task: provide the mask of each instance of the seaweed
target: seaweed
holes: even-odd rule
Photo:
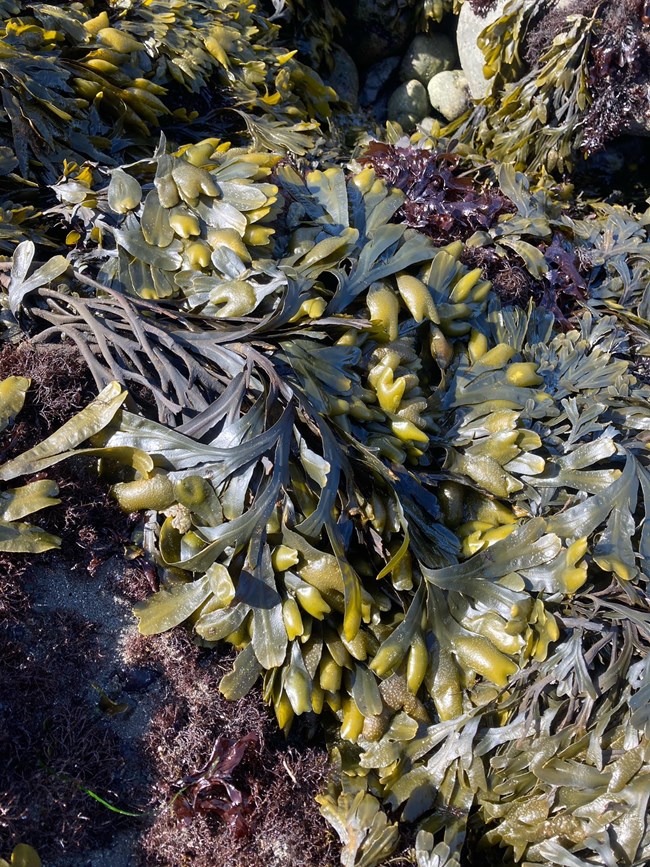
[[[438,770],[437,737],[465,726],[472,707],[487,715],[509,711],[508,683],[534,686],[560,638],[568,607],[588,581],[587,549],[595,576],[610,573],[628,584],[640,576],[633,552],[618,527],[630,526],[643,473],[633,440],[621,434],[618,447],[603,431],[610,414],[625,426],[624,401],[642,406],[645,394],[619,357],[626,338],[612,317],[598,312],[616,286],[606,265],[636,249],[638,267],[648,267],[641,225],[629,216],[627,247],[610,246],[599,263],[596,249],[609,238],[604,224],[571,216],[544,192],[530,193],[524,178],[502,167],[483,167],[497,200],[512,203],[484,230],[439,249],[395,222],[406,198],[378,181],[372,169],[299,172],[286,165],[275,168],[274,186],[284,203],[272,219],[274,271],[282,274],[242,317],[224,316],[184,295],[191,284],[186,271],[177,287],[176,338],[190,346],[201,317],[220,324],[205,331],[204,351],[217,334],[221,354],[206,355],[220,369],[211,406],[187,418],[176,432],[124,409],[117,424],[95,442],[109,453],[155,446],[153,467],[115,485],[113,494],[125,509],[150,508],[160,515],[160,541],[151,547],[162,568],[161,590],[136,607],[142,633],[149,636],[186,622],[204,642],[226,640],[241,651],[219,687],[230,699],[241,699],[259,679],[283,729],[308,712],[335,714],[342,738],[362,747],[360,776],[356,757],[344,756],[344,773],[360,787],[324,801],[324,810],[346,840],[361,815],[378,847],[358,856],[372,862],[392,849],[396,831],[381,815],[377,796],[408,819],[449,809],[445,846],[455,834],[457,855],[476,807],[490,815],[477,783],[456,783],[461,763],[470,762],[480,780],[478,755],[452,752]],[[461,260],[489,241],[501,257],[515,253],[552,299],[547,304],[568,333],[555,332],[553,315],[501,305],[479,268],[467,269]],[[256,247],[244,222],[237,237],[228,235],[229,250],[256,275]],[[561,295],[594,308],[571,322],[556,309]],[[567,243],[584,244],[589,226],[589,292],[581,258]],[[129,210],[142,221],[145,207],[136,195]],[[639,661],[644,647],[640,635],[628,647]],[[375,479],[370,487],[357,480],[360,466]],[[388,769],[396,762],[412,769],[394,778]],[[99,262],[112,250],[111,238],[93,257]],[[442,826],[426,819],[420,829],[428,835]],[[220,256],[211,256],[204,268],[224,268]],[[567,442],[567,417],[579,426]],[[136,299],[137,289],[127,285],[119,294]],[[228,432],[234,423],[242,431],[233,443]],[[638,599],[623,608],[634,619]],[[402,599],[397,618],[390,599]],[[379,590],[375,574],[391,583]],[[533,840],[526,857],[537,857]]]
[[[291,858],[309,867],[334,864],[335,852],[314,798],[323,785],[330,771],[325,748],[315,741],[307,726],[291,733],[287,740],[279,733],[258,692],[236,703],[227,702],[219,693],[218,683],[233,661],[215,649],[199,649],[182,629],[149,638],[131,636],[126,647],[127,660],[133,665],[158,670],[167,687],[153,715],[144,746],[156,783],[152,793],[155,820],[139,839],[140,858],[149,864],[174,865],[190,859],[201,867],[218,862],[248,865],[282,864]],[[236,838],[225,823],[211,813],[196,813],[188,823],[179,822],[174,816],[174,796],[179,791],[175,783],[206,761],[215,742],[219,737],[235,742],[251,733],[256,735],[237,771],[241,788],[248,796],[247,834]]]
[[[560,7],[542,2],[524,3],[519,0],[511,0],[505,7],[502,15],[486,27],[478,39],[486,60],[486,73],[491,79],[489,93],[468,116],[453,123],[444,132],[470,144],[473,149],[501,162],[511,162],[535,176],[544,171],[562,175],[572,171],[580,157],[602,151],[608,143],[633,128],[646,112],[649,101],[639,74],[647,65],[647,42],[642,31],[643,7],[637,0],[606,5],[595,0],[580,0]]]
[[[206,764],[195,772],[184,776],[175,784],[180,788],[174,797],[173,808],[176,816],[186,822],[191,821],[192,817],[199,813],[214,812],[232,828],[235,836],[244,836],[247,832],[246,816],[249,800],[234,784],[233,773],[242,760],[249,745],[256,740],[256,735],[252,733],[232,742],[222,737],[217,738]]]
[[[473,12],[480,17],[484,17],[495,5],[495,0],[469,0],[469,2]]]
[[[377,175],[405,193],[406,198],[396,215],[408,225],[426,232],[439,244],[458,239],[465,240],[476,230],[490,228],[500,215],[513,211],[513,204],[495,188],[489,189],[477,179],[467,175],[458,155],[453,153],[453,141],[448,153],[431,151],[425,148],[398,147],[372,141],[361,161],[372,165]]]
[[[18,169],[23,177],[39,176],[53,181],[62,162],[90,160],[116,165],[115,155],[127,151],[133,157],[148,140],[151,129],[170,123],[170,131],[181,123],[185,134],[200,139],[210,127],[214,108],[202,117],[188,108],[188,94],[230,93],[232,101],[250,111],[282,120],[290,128],[292,114],[327,118],[336,93],[325,86],[316,72],[273,43],[279,29],[252,9],[235,0],[208,8],[203,2],[174,2],[114,4],[97,2],[89,8],[73,3],[67,11],[50,4],[12,4],[2,12],[3,77],[0,146],[5,157],[3,175]]]
[[[340,840],[342,864],[371,866],[391,858],[407,824],[419,867],[499,860],[533,863],[641,863],[648,859],[648,530],[650,398],[644,360],[650,352],[648,215],[624,206],[577,198],[565,179],[580,149],[600,146],[585,123],[601,96],[613,99],[645,55],[624,24],[637,6],[606,13],[586,4],[542,45],[531,69],[524,69],[525,34],[543,19],[545,4],[511,1],[481,37],[494,88],[471,116],[442,132],[435,124],[406,140],[394,124],[344,167],[337,130],[326,126],[336,96],[278,40],[278,26],[253,9],[227,0],[211,11],[204,4],[140,5],[73,10],[69,24],[37,3],[25,26],[7,18],[4,41],[34,42],[34,61],[52,70],[52,87],[66,93],[70,44],[86,69],[96,41],[123,57],[118,73],[137,61],[144,81],[165,88],[169,77],[194,94],[216,80],[229,88],[233,108],[213,107],[242,127],[238,141],[223,141],[205,132],[210,119],[175,114],[173,139],[150,129],[171,109],[150,99],[142,122],[99,91],[68,108],[100,124],[81,150],[64,139],[47,100],[48,135],[25,145],[20,118],[6,154],[10,184],[39,183],[49,198],[39,213],[10,211],[11,262],[3,263],[2,321],[8,338],[28,335],[36,357],[57,345],[77,347],[100,395],[58,430],[44,427],[42,444],[8,451],[0,476],[5,482],[76,457],[101,464],[103,483],[125,514],[143,513],[141,549],[148,570],[124,578],[143,637],[130,648],[135,659],[153,658],[168,675],[174,699],[154,717],[149,750],[159,781],[157,804],[169,806],[141,841],[150,864],[210,863],[205,840],[226,860],[293,858],[284,834],[274,848],[273,823],[290,834],[287,800],[270,801],[298,768],[315,767],[311,781],[324,785],[323,753],[298,744],[316,731],[331,747],[332,776],[317,803]],[[445,3],[413,5],[421,26],[452,11]],[[323,863],[332,853],[322,828],[304,862]],[[290,741],[267,751],[270,724],[264,703]],[[9,387],[3,410],[8,423],[21,403]],[[101,141],[105,125],[117,118],[113,148]],[[182,34],[191,60],[183,67],[174,29]],[[306,30],[326,45],[322,19]],[[130,88],[105,66],[112,87]]]

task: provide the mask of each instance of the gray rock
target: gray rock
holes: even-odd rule
[[[428,95],[432,107],[450,122],[464,114],[471,105],[472,101],[466,76],[462,70],[447,70],[437,74],[428,83]]]
[[[354,110],[358,107],[359,93],[359,75],[355,62],[346,50],[337,45],[333,45],[332,55],[333,59],[333,70],[325,80],[327,84],[334,88],[341,99],[349,103]]]
[[[419,130],[426,135],[431,135],[434,128],[434,125],[438,125],[440,123],[439,119],[433,117],[429,115],[418,124],[418,130]]]
[[[400,78],[404,81],[416,79],[426,86],[429,80],[435,75],[444,70],[452,69],[457,63],[457,54],[452,40],[445,35],[441,34],[426,35],[420,34],[413,39],[403,59],[400,69]]]
[[[356,0],[356,4],[348,2],[348,19],[349,25],[346,29],[346,47],[360,67],[366,67],[391,55],[400,54],[406,49],[413,30],[413,8],[397,3],[392,0]]]
[[[361,104],[365,106],[374,106],[378,99],[381,91],[385,88],[391,77],[398,67],[400,62],[400,57],[392,56],[379,61],[371,66],[367,71],[364,77],[359,99]]]
[[[479,16],[473,12],[468,2],[463,3],[458,17],[457,32],[457,45],[460,64],[466,76],[472,97],[477,100],[481,99],[486,95],[489,85],[483,74],[484,58],[480,49],[477,44],[478,37],[485,27],[502,15],[506,0],[497,0],[494,7],[484,16]]]
[[[398,122],[406,132],[414,129],[416,124],[429,114],[429,102],[426,89],[420,81],[414,79],[399,86],[393,93],[388,102],[388,118]]]

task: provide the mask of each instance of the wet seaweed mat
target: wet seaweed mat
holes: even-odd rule
[[[600,141],[587,122],[600,98],[615,99],[645,51],[644,23],[630,3],[615,13],[587,2],[548,19],[551,39],[540,42],[548,4],[510,0],[500,9],[472,3],[492,17],[479,40],[492,81],[487,97],[445,129],[432,116],[408,135],[391,119],[382,130],[320,79],[343,22],[336,5],[275,2],[266,11],[234,1],[166,3],[75,4],[68,19],[51,6],[0,4],[9,73],[3,79],[6,212],[1,268],[4,455],[0,468],[3,548],[16,568],[5,596],[15,683],[46,683],[42,618],[51,615],[62,679],[55,698],[26,698],[15,715],[23,730],[66,734],[58,708],[101,742],[101,769],[85,755],[48,746],[48,759],[9,770],[21,794],[12,813],[10,849],[31,820],[45,851],[61,851],[64,838],[99,863],[112,855],[101,843],[102,826],[124,828],[112,856],[155,864],[325,864],[366,867],[397,861],[431,867],[500,863],[628,866],[650,858],[648,707],[648,499],[650,219],[637,203],[580,195],[572,166],[619,131],[611,123]],[[389,23],[406,47],[414,26],[450,41],[460,2],[360,3],[353,10],[377,50]],[[45,783],[59,778],[75,817],[93,815],[79,835],[61,829],[67,818],[40,826],[25,793],[33,784],[50,810],[61,806]],[[76,684],[67,673],[68,614],[83,640]],[[629,50],[610,57],[612,35],[622,30]],[[177,107],[183,91],[205,117]],[[12,739],[25,752],[44,738]],[[52,87],[69,100],[56,111]],[[14,66],[31,49],[32,68]],[[48,359],[62,358],[58,380]]]
[[[52,470],[29,483],[55,485],[66,500],[36,503],[50,508],[37,517],[47,539],[62,542],[63,550],[44,554],[37,565],[28,554],[2,553],[2,615],[0,626],[3,665],[0,674],[2,701],[1,825],[3,844],[31,841],[48,860],[73,850],[109,842],[116,829],[116,816],[92,797],[93,792],[114,800],[116,791],[129,791],[136,800],[143,796],[127,765],[120,740],[99,712],[92,682],[106,674],[106,665],[116,664],[101,658],[111,644],[103,633],[115,620],[92,576],[97,574],[106,581],[108,562],[121,554],[129,523],[107,498],[106,489],[83,464],[65,472]],[[2,452],[5,459],[24,451],[70,419],[92,393],[81,359],[72,349],[47,348],[37,351],[25,345],[4,348],[0,361],[3,373],[18,378],[32,374],[26,405],[15,424],[3,432]],[[94,609],[82,601],[90,596],[99,600]],[[5,531],[4,546],[10,542]]]
[[[200,651],[180,632],[146,642],[136,634],[127,604],[150,593],[150,576],[143,563],[125,557],[134,523],[107,496],[106,486],[78,459],[70,469],[52,468],[47,475],[57,481],[63,502],[41,515],[40,526],[61,536],[61,549],[32,562],[26,555],[2,554],[1,620],[2,770],[0,781],[3,850],[21,840],[30,840],[47,864],[70,865],[105,862],[117,867],[139,858],[146,864],[216,863],[267,864],[288,862],[321,865],[332,861],[331,839],[313,801],[329,772],[323,747],[306,747],[299,735],[288,743],[275,734],[261,697],[232,705],[218,697],[218,682],[224,670],[207,651]],[[4,457],[21,453],[68,420],[92,392],[81,357],[71,348],[21,346],[4,348],[0,362],[4,375],[32,375],[26,406],[2,442]],[[210,821],[210,798],[185,810],[186,823],[179,823],[185,776],[208,759],[214,744],[228,738],[251,743],[251,754],[237,771],[236,781],[245,793],[241,811],[242,833],[233,839],[223,822]]]

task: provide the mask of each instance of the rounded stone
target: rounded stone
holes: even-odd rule
[[[400,78],[404,81],[417,80],[425,86],[433,76],[445,70],[452,69],[457,63],[457,54],[452,40],[444,34],[436,34],[428,35],[420,34],[413,39],[403,58],[400,70]]]
[[[448,70],[439,73],[430,80],[427,89],[430,102],[432,107],[450,122],[461,116],[471,107],[472,101],[467,78],[462,70]]]
[[[332,49],[333,64],[331,73],[325,78],[325,82],[336,90],[339,97],[348,103],[354,109],[358,108],[359,90],[359,76],[356,64],[348,52],[340,46],[333,44]]]
[[[377,101],[386,90],[390,90],[390,83],[400,63],[400,58],[396,56],[391,56],[379,61],[371,66],[366,72],[364,76],[359,98],[361,104],[365,106],[374,106]]]
[[[460,64],[467,78],[471,94],[474,99],[479,100],[485,96],[490,85],[483,73],[483,69],[485,61],[483,54],[477,43],[477,39],[484,29],[502,15],[506,0],[498,0],[484,15],[479,15],[472,11],[471,4],[467,2],[462,5],[458,18],[456,35]]]
[[[412,130],[419,121],[426,117],[429,112],[429,102],[426,89],[420,81],[414,79],[400,85],[393,93],[388,102],[388,118],[398,122],[405,131]]]
[[[403,52],[413,31],[413,11],[411,7],[395,3],[391,0],[358,0],[349,4],[348,25],[345,30],[345,46],[360,68],[365,68],[389,56]]]

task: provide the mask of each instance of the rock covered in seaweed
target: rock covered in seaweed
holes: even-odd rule
[[[484,57],[477,41],[483,30],[491,23],[499,18],[503,12],[507,0],[497,0],[496,4],[487,8],[483,14],[474,11],[470,2],[463,3],[458,17],[456,38],[458,54],[461,66],[466,76],[471,94],[474,99],[482,99],[486,94],[489,88],[489,82],[484,73]]]
[[[645,22],[645,5],[637,0],[624,0],[606,5],[595,0],[564,0],[553,4],[535,0],[509,0],[497,4],[483,18],[474,12],[470,3],[464,3],[460,12],[457,37],[461,63],[467,75],[473,97],[486,99],[459,133],[472,139],[472,146],[499,161],[510,161],[537,174],[542,170],[561,173],[573,169],[578,154],[593,154],[624,134],[650,134],[650,33]]]

